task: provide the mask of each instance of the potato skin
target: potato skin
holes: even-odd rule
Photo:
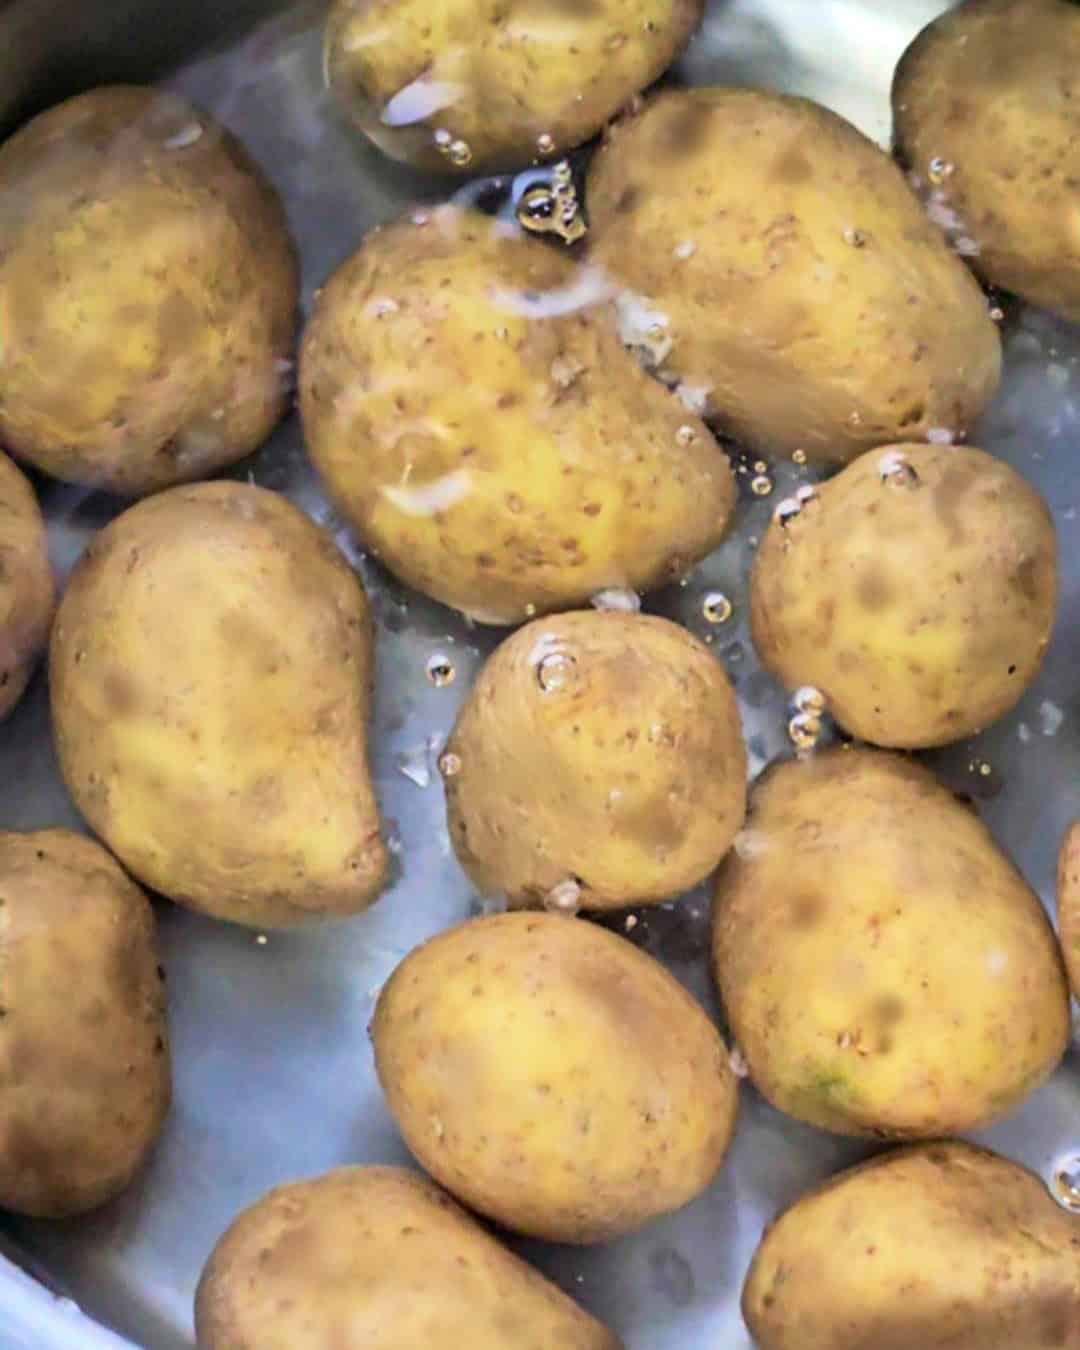
[[[10,713],[23,694],[39,658],[46,646],[55,602],[55,587],[48,555],[45,524],[31,485],[11,460],[0,451],[0,721]]]
[[[151,904],[99,844],[64,829],[28,833],[0,832],[0,962],[3,1015],[0,1019],[0,1207],[35,1217],[58,1218],[87,1212],[118,1194],[136,1174],[160,1130],[170,1103],[171,1081],[164,992]]]
[[[749,89],[701,88],[662,93],[614,129],[591,166],[587,190],[595,259],[666,317],[671,345],[661,372],[707,394],[707,412],[739,439],[768,452],[787,454],[800,447],[811,459],[843,463],[875,445],[926,438],[931,429],[964,430],[992,398],[1000,379],[1000,341],[978,286],[950,251],[889,158],[841,117],[809,101]]]
[[[195,1314],[198,1350],[414,1350],[435,1345],[457,1345],[473,1350],[621,1350],[621,1341],[538,1273],[499,1244],[437,1187],[408,1170],[386,1167],[344,1167],[312,1180],[277,1187],[236,1219],[217,1244],[205,1268],[196,1295]]]
[[[1011,1110],[1050,1074],[1066,1049],[1069,1032],[1068,992],[1057,943],[1039,901],[975,815],[920,766],[900,756],[864,749],[838,749],[780,765],[764,775],[752,795],[745,847],[731,855],[718,876],[714,916],[713,965],[734,1036],[761,1091],[779,1110],[839,1134],[919,1139],[976,1128]]]
[[[1075,215],[1080,183],[1080,10],[1068,0],[968,0],[924,29],[901,59],[893,84],[893,102],[897,147],[930,199],[932,211],[977,249],[968,261],[984,279],[1075,321],[1080,320],[1080,244]]]
[[[486,623],[515,624],[541,612],[575,606],[608,587],[652,588],[680,576],[718,544],[735,500],[730,464],[705,427],[644,373],[620,345],[609,306],[597,304],[602,279],[549,248],[474,213],[446,208],[372,233],[327,283],[304,336],[301,369],[301,408],[309,453],[339,508],[383,561],[408,584]],[[538,319],[522,311],[562,301],[573,310]]]
[[[790,688],[811,684],[824,692],[837,722],[857,737],[886,747],[929,747],[956,741],[993,723],[1016,703],[1037,675],[1054,626],[1057,590],[1057,545],[1052,515],[1040,496],[1012,467],[974,448],[907,444],[868,452],[815,490],[815,497],[796,515],[778,514],[763,537],[751,577],[751,619],[754,644],[764,664]]]
[[[442,760],[450,833],[461,864],[482,893],[504,892],[513,907],[536,905],[562,881],[577,879],[582,908],[602,910],[665,900],[692,888],[712,872],[731,843],[745,815],[747,762],[736,699],[724,670],[706,646],[683,629],[663,619],[636,614],[589,611],[538,619],[506,640],[485,664],[458,718]]]
[[[370,614],[364,590],[329,538],[283,496],[245,484],[224,482],[175,488],[130,508],[94,539],[69,581],[54,627],[50,659],[53,720],[60,763],[69,791],[86,820],[135,876],[176,901],[219,918],[258,926],[282,927],[363,910],[377,897],[388,866],[366,759],[366,712],[370,698],[372,643]]]
[[[1038,1175],[988,1151],[954,1140],[898,1149],[844,1172],[793,1204],[771,1225],[757,1251],[743,1291],[743,1315],[760,1350],[1016,1350],[1052,1347],[1080,1348],[1080,1224],[1056,1205]]]
[[[206,113],[176,96],[153,89],[119,86],[94,89],[36,117],[0,148],[0,319],[5,335],[5,359],[0,371],[0,436],[8,450],[58,478],[135,496],[214,473],[250,453],[263,441],[284,411],[288,396],[281,363],[289,363],[298,297],[298,268],[280,201],[239,143]]]
[[[330,12],[325,39],[326,70],[330,86],[346,114],[386,154],[424,170],[490,173],[521,168],[538,160],[559,157],[591,137],[635,95],[658,78],[676,58],[701,20],[704,0],[470,0],[444,0],[435,8],[426,0],[337,0]],[[436,131],[469,147],[460,163],[439,148]]]
[[[583,920],[547,914],[512,913],[471,920],[428,941],[402,961],[380,993],[372,1025],[376,1067],[387,1102],[410,1149],[428,1172],[466,1204],[508,1228],[553,1241],[586,1244],[625,1234],[687,1203],[711,1183],[730,1143],[737,1106],[737,1090],[722,1040],[700,1007],[662,966],[621,938]]]
[[[1057,873],[1057,895],[1058,925],[1064,957],[1073,994],[1080,998],[1080,820],[1072,823],[1062,840]]]

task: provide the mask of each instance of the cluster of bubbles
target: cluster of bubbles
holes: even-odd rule
[[[555,233],[566,243],[574,243],[584,237],[586,230],[569,162],[564,160],[553,167],[551,182],[540,182],[524,191],[517,206],[517,219],[523,228],[534,233]]]
[[[462,168],[466,167],[472,162],[473,156],[472,150],[468,143],[462,138],[455,138],[447,129],[436,129],[433,137],[436,149],[456,167]]]
[[[816,748],[821,738],[826,710],[826,699],[819,689],[807,686],[797,690],[793,700],[794,712],[788,724],[788,735],[799,752],[807,752]]]

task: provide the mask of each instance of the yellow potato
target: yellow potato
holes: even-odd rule
[[[516,623],[542,611],[572,607],[609,587],[652,588],[679,577],[717,545],[734,504],[730,464],[705,428],[641,370],[619,344],[601,275],[478,214],[447,208],[374,232],[326,285],[305,335],[301,367],[301,406],[309,452],[340,509],[389,568],[411,585],[485,623]]]
[[[811,459],[842,462],[883,443],[925,439],[937,428],[960,433],[987,405],[1000,382],[1000,342],[979,287],[949,249],[888,157],[842,118],[809,101],[747,89],[701,88],[663,93],[615,129],[593,162],[587,187],[595,259],[631,290],[623,305],[625,338],[645,350],[663,378],[677,382],[732,434],[761,450],[787,454],[801,447]]]
[[[842,1134],[916,1138],[974,1129],[1008,1112],[1048,1077],[1065,1050],[1069,1034],[1068,990],[1056,941],[1040,902],[976,816],[920,766],[900,756],[868,750],[837,749],[773,768],[754,791],[746,835],[719,875],[714,918],[714,966],[732,1030],[758,1088],[776,1106],[801,1120]]]
[[[7,716],[18,702],[47,643],[55,599],[55,588],[48,556],[45,526],[34,492],[24,476],[6,455],[0,453],[0,720]]]
[[[1012,468],[982,451],[966,447],[904,445],[873,450],[818,487],[809,502],[782,502],[759,548],[752,575],[751,613],[754,644],[763,663],[791,689],[808,684],[822,691],[836,720],[855,736],[882,746],[916,748],[954,742],[993,723],[1016,703],[1038,673],[1054,624],[1057,589],[1056,539],[1052,517],[1041,496]]]
[[[90,825],[135,876],[172,899],[218,917],[258,926],[283,926],[361,911],[377,897],[388,868],[367,762],[366,717],[371,685],[372,638],[367,596],[329,538],[283,497],[253,486],[218,482],[174,489],[132,507],[95,538],[72,576],[58,611],[50,654],[52,709],[60,764],[72,798]]]
[[[439,0],[335,0],[324,39],[328,83],[348,116],[386,154],[424,169],[491,173],[562,155],[593,136],[633,96],[657,79],[679,54],[701,19],[704,0]]]
[[[150,903],[99,844],[63,829],[28,833],[0,833],[0,1206],[31,1216],[56,1218],[87,1212],[115,1196],[131,1181],[152,1146],[168,1110],[171,1088],[164,992]]]
[[[1057,892],[1058,924],[1064,956],[1073,993],[1080,998],[1080,819],[1069,827],[1062,842],[1057,873]]]
[[[198,1350],[423,1350],[440,1346],[482,1350],[620,1350],[621,1342],[553,1285],[495,1241],[439,1189],[409,1171],[385,1167],[347,1167],[311,1180],[278,1187],[239,1216],[218,1242],[204,1270],[196,1295],[195,1316]]]
[[[550,895],[565,895],[569,903],[593,910],[662,901],[694,887],[712,871],[730,846],[745,814],[747,764],[736,699],[722,667],[703,643],[667,620],[635,614],[588,611],[537,620],[505,641],[485,665],[463,708],[440,763],[446,788],[450,835],[462,865],[482,893],[505,893],[512,906],[536,905]]]
[[[592,1243],[624,1234],[688,1203],[711,1183],[724,1157],[733,1131],[738,1096],[722,1039],[697,1003],[663,967],[625,940],[586,921],[547,914],[516,913],[471,920],[427,942],[403,960],[381,992],[372,1025],[377,1071],[391,1112],[414,1155],[435,1179],[473,1209],[516,1231],[559,1242]]]
[[[927,27],[909,48],[896,71],[893,93],[897,146],[929,204],[930,213],[985,280],[1080,322],[1080,230],[1076,221],[1080,191],[1080,10],[1072,0],[968,0]]]
[[[958,1141],[902,1148],[840,1174],[787,1209],[768,1230],[755,1256],[743,1293],[743,1313],[759,1350],[1035,1350],[1051,1346],[1074,1350],[1080,1343],[1080,1224],[1057,1206],[1039,1177],[1002,1157]]]
[[[136,87],[104,87],[79,96],[35,118],[0,148],[0,326],[4,343],[0,377],[0,437],[9,450],[57,478],[136,495],[212,474],[248,454],[264,440],[285,409],[298,289],[297,267],[282,208],[273,190],[238,142],[204,112],[172,94]]]

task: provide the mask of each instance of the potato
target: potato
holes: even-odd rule
[[[529,906],[561,893],[572,906],[598,910],[662,901],[691,888],[711,873],[732,842],[745,814],[747,765],[736,699],[722,667],[702,643],[678,626],[659,618],[620,612],[578,612],[535,621],[505,641],[486,664],[462,709],[442,760],[451,838],[462,865],[482,893],[504,892],[512,906]]]
[[[195,1305],[198,1350],[415,1350],[454,1345],[474,1350],[620,1350],[620,1341],[533,1269],[507,1251],[434,1185],[405,1170],[386,1167],[344,1167],[312,1180],[278,1187],[238,1217],[216,1245],[200,1280]]]
[[[750,584],[753,641],[763,663],[787,686],[815,685],[825,696],[837,721],[855,736],[882,746],[914,748],[954,742],[991,724],[1016,703],[1038,674],[1054,623],[1057,588],[1056,536],[1050,511],[1038,493],[1012,468],[982,451],[965,447],[902,445],[869,452],[818,488],[807,502],[782,502],[759,548]]]
[[[0,311],[5,355],[0,371],[0,439],[15,454],[55,477],[134,496],[211,474],[247,455],[264,440],[285,409],[298,291],[297,266],[281,206],[272,189],[238,142],[201,110],[175,95],[137,87],[104,87],[79,96],[35,118],[0,148]]]
[[[808,101],[749,89],[704,88],[663,93],[615,130],[592,164],[587,188],[594,243],[592,256],[632,291],[623,304],[626,340],[644,346],[665,380],[676,381],[733,435],[766,452],[789,454],[799,447],[813,460],[844,462],[874,446],[964,430],[992,398],[1000,378],[1000,342],[983,297],[886,155],[840,117]]]
[[[207,914],[257,926],[284,926],[361,911],[375,899],[386,877],[387,860],[368,768],[365,725],[371,685],[372,637],[367,596],[329,538],[284,498],[255,486],[221,483],[176,488],[131,508],[95,537],[68,584],[54,627],[50,659],[53,719],[60,765],[75,805],[127,868],[155,890]]]
[[[1006,1159],[959,1141],[904,1147],[842,1173],[791,1206],[768,1230],[756,1254],[743,1293],[743,1314],[760,1350],[1026,1350],[1080,1346],[1080,1223],[1056,1206],[1039,1177]]]
[[[1065,961],[1073,993],[1080,998],[1080,819],[1069,827],[1062,842],[1057,873],[1057,894],[1058,924]]]
[[[733,1132],[738,1097],[724,1044],[701,1008],[662,966],[620,937],[582,920],[548,914],[517,913],[470,920],[432,939],[405,958],[380,993],[372,1025],[376,1067],[388,1105],[410,1149],[428,1172],[466,1204],[510,1229],[555,1241],[584,1244],[614,1238],[686,1204],[709,1185],[722,1162]]]
[[[34,492],[24,476],[7,456],[0,452],[0,720],[7,716],[18,702],[47,643],[55,599],[55,588],[48,555],[45,526]]]
[[[325,38],[325,66],[329,84],[347,115],[384,153],[422,169],[491,173],[562,155],[593,136],[625,103],[662,74],[683,48],[701,19],[704,0],[444,0],[433,8],[428,0],[337,0],[331,10]]]
[[[158,1134],[169,1106],[171,1086],[164,993],[151,908],[146,898],[98,844],[64,829],[28,833],[0,832],[0,1163],[0,1207],[36,1217],[59,1218],[89,1211],[118,1194],[134,1178]]]
[[[301,406],[309,452],[341,511],[388,567],[409,584],[484,623],[517,623],[541,611],[573,607],[606,588],[650,588],[679,577],[717,545],[735,501],[731,467],[705,427],[640,370],[618,341],[602,277],[478,214],[448,208],[373,233],[325,286],[305,335],[301,367]]]
[[[929,211],[984,280],[1080,322],[1080,237],[1076,215],[1080,181],[1080,10],[1071,0],[968,0],[927,27],[906,52],[896,72],[893,94],[897,147],[928,200]]]
[[[718,877],[714,918],[714,966],[732,1030],[756,1085],[773,1105],[804,1121],[841,1134],[919,1138],[976,1128],[1011,1110],[1050,1074],[1065,1050],[1069,1032],[1068,994],[1058,946],[1039,901],[972,811],[962,805],[922,767],[902,757],[869,750],[837,749],[776,767],[763,778],[752,797],[748,831]]]

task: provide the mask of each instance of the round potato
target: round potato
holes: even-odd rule
[[[516,913],[471,920],[427,942],[404,959],[381,991],[372,1025],[377,1072],[392,1113],[409,1147],[428,1172],[470,1207],[516,1231],[559,1242],[592,1243],[627,1233],[689,1202],[713,1180],[731,1140],[737,1105],[736,1085],[721,1038],[698,1004],[662,966],[623,939],[586,921],[556,915]]]
[[[1080,231],[1077,227],[1077,202],[1080,195],[1080,8],[1069,0],[968,0],[927,27],[909,48],[898,68],[892,90],[897,146],[928,202],[929,212],[983,279],[1076,321],[1080,321]]]
[[[426,0],[335,0],[324,39],[327,81],[348,116],[384,153],[423,169],[489,174],[562,155],[593,136],[633,96],[657,79],[678,55],[701,20],[704,0],[442,0],[435,8]]]
[[[170,1104],[171,1083],[163,980],[149,901],[99,845],[67,830],[50,830],[31,833],[0,832],[0,1166],[0,1207],[36,1217],[58,1218],[90,1211],[116,1195],[132,1180],[158,1134]]]
[[[625,612],[569,613],[533,622],[505,641],[485,665],[460,714],[442,760],[451,838],[463,867],[482,893],[504,893],[513,907],[530,906],[562,893],[572,906],[601,910],[662,901],[691,888],[712,872],[731,843],[745,815],[747,763],[736,698],[724,671],[707,647],[683,629],[662,619]]]
[[[759,548],[750,585],[753,641],[763,663],[789,688],[811,685],[823,692],[838,723],[857,737],[886,747],[929,747],[956,741],[991,724],[1015,704],[1037,675],[1054,625],[1057,589],[1056,537],[1051,513],[1040,495],[1012,468],[978,449],[905,444],[869,452],[817,488],[808,500],[781,503]]]
[[[47,643],[55,599],[55,588],[48,555],[45,526],[34,492],[24,476],[6,455],[0,453],[0,720],[7,716],[18,702]]]
[[[890,159],[842,118],[807,100],[747,89],[700,88],[663,93],[616,127],[593,162],[587,187],[595,259],[632,291],[624,301],[624,335],[673,383],[739,439],[763,450],[787,455],[799,447],[814,460],[845,462],[871,447],[965,429],[989,402],[999,384],[1000,341],[979,287],[949,249]]]
[[[53,719],[60,765],[72,797],[85,819],[136,877],[172,899],[214,916],[260,927],[282,927],[363,910],[375,900],[386,877],[387,859],[368,767],[366,717],[371,691],[372,639],[370,612],[362,586],[329,538],[285,498],[255,486],[225,482],[174,488],[128,510],[94,538],[69,581],[54,626],[49,664]]]
[[[410,585],[484,623],[515,624],[539,612],[574,607],[606,588],[648,589],[679,577],[719,543],[736,495],[729,463],[706,428],[642,370],[619,344],[603,276],[479,214],[446,208],[374,232],[326,284],[305,335],[301,367],[301,406],[308,449],[338,507],[387,566]]]
[[[1069,1035],[1068,991],[1057,942],[1038,898],[996,846],[986,827],[924,768],[900,756],[869,750],[838,749],[780,765],[758,782],[746,833],[718,877],[714,922],[714,966],[732,1030],[756,1085],[775,1106],[800,1119],[840,1134],[920,1138],[977,1128],[1008,1112],[1048,1077],[1064,1053]]]
[[[198,1350],[413,1350],[440,1345],[485,1350],[620,1350],[621,1341],[545,1279],[499,1244],[434,1185],[403,1169],[347,1166],[312,1180],[278,1187],[237,1218],[214,1248],[197,1289],[195,1312]]]
[[[35,118],[0,148],[0,326],[4,335],[4,358],[0,365],[0,438],[13,453],[58,478],[134,496],[212,474],[253,451],[284,412],[298,294],[297,266],[280,201],[238,142],[205,113],[175,95],[137,87],[105,87],[79,96]]]
[[[1057,893],[1058,925],[1066,964],[1073,993],[1080,998],[1080,819],[1069,827],[1062,842],[1057,873]]]
[[[1080,1223],[1056,1205],[1039,1177],[1000,1156],[961,1142],[942,1142],[896,1150],[842,1173],[792,1205],[768,1230],[756,1254],[743,1293],[743,1315],[760,1350],[992,1350],[1029,1350],[1080,1345]]]

